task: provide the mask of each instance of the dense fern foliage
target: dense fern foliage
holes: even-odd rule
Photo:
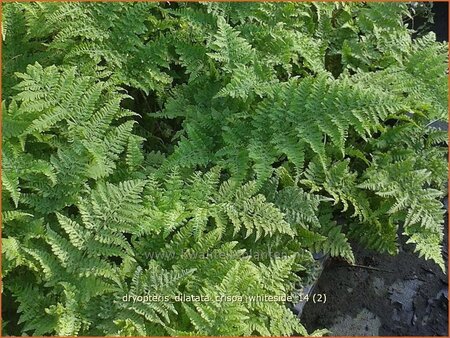
[[[359,242],[368,248],[395,254],[402,234],[420,255],[446,269],[441,253],[447,173],[447,133],[434,127],[439,122],[447,122],[447,44],[435,42],[434,34],[423,32],[415,39],[407,23],[414,18],[405,3],[152,3],[7,3],[3,10],[3,107],[2,174],[3,333],[11,335],[162,335],[320,335],[326,331],[307,332],[282,296],[295,295],[314,278],[316,264],[313,255],[319,252],[354,262],[351,243]]]

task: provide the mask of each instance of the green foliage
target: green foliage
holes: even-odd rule
[[[4,6],[2,32],[3,42],[2,239],[4,298],[10,300],[17,317],[3,316],[5,332],[14,335],[104,336],[225,335],[320,335],[326,331],[308,333],[284,301],[250,300],[257,296],[287,296],[314,279],[314,253],[322,253],[354,262],[352,247],[356,240],[369,248],[394,254],[398,249],[398,233],[404,233],[419,255],[446,268],[441,253],[444,211],[441,201],[447,189],[447,134],[433,126],[447,121],[447,45],[436,42],[433,34],[422,31],[416,40],[406,23],[414,14],[407,5],[400,3],[9,3]]]

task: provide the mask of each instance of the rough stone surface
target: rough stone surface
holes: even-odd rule
[[[354,317],[347,315],[337,318],[334,325],[329,328],[331,335],[350,336],[378,336],[381,323],[379,317],[372,313],[368,310],[364,308]]]

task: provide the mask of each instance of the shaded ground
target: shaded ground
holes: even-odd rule
[[[313,293],[325,293],[328,301],[324,304],[309,302],[304,307],[301,321],[309,331],[320,328],[327,328],[331,330],[333,335],[359,335],[434,336],[448,336],[448,282],[447,277],[436,264],[419,258],[413,253],[411,245],[405,245],[403,240],[398,256],[373,253],[354,246],[355,250],[356,263],[367,267],[350,267],[341,261],[329,260]],[[448,262],[448,239],[446,235],[443,249],[444,257]]]
[[[436,37],[438,41],[448,41],[448,2],[434,2],[433,5],[434,19],[434,23],[431,29],[436,33]]]

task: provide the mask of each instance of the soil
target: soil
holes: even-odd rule
[[[448,41],[448,2],[434,2],[433,4],[434,22],[431,28],[431,30],[435,32],[437,41]]]
[[[354,245],[356,264],[361,267],[354,267],[337,260],[328,260],[313,293],[326,295],[327,303],[316,303],[309,301],[303,309],[301,320],[310,333],[315,329],[328,328],[333,336],[433,336],[448,336],[448,276],[433,262],[418,258],[411,245],[406,245],[403,237],[400,249],[400,253],[396,256],[371,252]],[[448,230],[446,225],[443,247],[444,259],[448,262]]]

